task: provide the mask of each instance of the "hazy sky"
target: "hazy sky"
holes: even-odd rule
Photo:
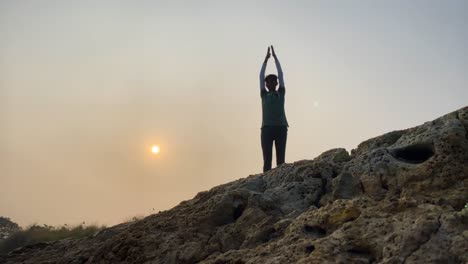
[[[389,131],[412,127],[468,104],[468,1],[374,1],[155,1],[40,1],[0,0],[0,215],[9,217],[20,224],[75,224],[83,221],[112,225],[133,217],[171,208],[183,200],[191,199],[199,191],[262,171],[262,154],[260,144],[261,106],[258,83],[258,75],[268,45],[273,44],[283,68],[286,88],[286,114],[290,125],[285,162],[314,158],[325,150],[337,147],[354,148],[362,141]],[[155,157],[149,150],[154,143],[161,147],[161,153]],[[266,73],[276,73],[271,59]]]

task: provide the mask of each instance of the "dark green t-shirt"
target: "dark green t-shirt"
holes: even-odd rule
[[[285,100],[285,91],[283,87],[279,88],[278,92],[268,92],[265,90],[261,92],[262,106],[262,127],[267,126],[285,126],[289,127],[286,117],[284,108]]]

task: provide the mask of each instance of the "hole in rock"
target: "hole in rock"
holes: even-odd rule
[[[336,178],[339,174],[339,172],[335,170],[333,170],[332,173],[332,178]]]
[[[383,179],[381,185],[384,190],[389,190],[389,188],[388,183],[384,180]]]
[[[320,238],[326,236],[326,230],[318,226],[316,226],[304,225],[304,231],[305,233],[310,235],[314,237]]]
[[[305,249],[306,253],[310,253],[314,251],[315,250],[315,246],[313,245],[307,245]]]
[[[353,248],[348,250],[348,253],[356,255],[370,255],[371,253],[370,251],[364,248]]]
[[[466,204],[464,200],[453,200],[455,201],[451,200],[453,201],[449,201],[449,205],[450,203],[454,209],[459,212],[460,211],[467,207],[467,203],[468,204],[467,202]]]
[[[424,162],[434,155],[433,145],[429,144],[414,144],[416,145],[412,145],[405,147],[393,150],[393,151],[392,155],[397,159],[404,162],[415,164],[423,163]]]
[[[310,178],[311,177],[314,178],[322,178],[322,176],[320,172],[318,172],[311,174]]]
[[[234,208],[233,215],[233,219],[236,220],[240,217],[245,209],[245,205],[241,203],[239,204],[237,204]]]
[[[348,250],[346,251],[350,254],[355,257],[359,258],[368,259],[369,264],[370,263],[374,263],[376,260],[372,253],[368,248],[360,247],[355,247]]]
[[[269,227],[271,228],[268,228],[262,232],[261,236],[259,236],[259,242],[261,243],[265,243],[269,241],[278,237],[278,235],[275,228]]]

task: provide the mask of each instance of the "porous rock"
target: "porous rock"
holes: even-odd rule
[[[21,248],[0,257],[1,263],[238,263],[468,263],[468,211],[465,207],[468,201],[468,106],[422,125],[404,130],[394,131],[363,142],[349,155],[345,149],[333,149],[312,160],[304,160],[282,165],[266,173],[253,175],[198,193],[193,199],[182,202],[173,208],[134,222],[108,228],[91,237],[78,240],[65,240]]]

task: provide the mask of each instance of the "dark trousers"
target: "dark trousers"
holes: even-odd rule
[[[263,154],[264,165],[263,166],[263,172],[270,170],[272,166],[272,155],[273,141],[275,142],[276,154],[276,162],[277,166],[285,162],[285,155],[287,136],[287,126],[264,126],[261,130],[261,143]]]

